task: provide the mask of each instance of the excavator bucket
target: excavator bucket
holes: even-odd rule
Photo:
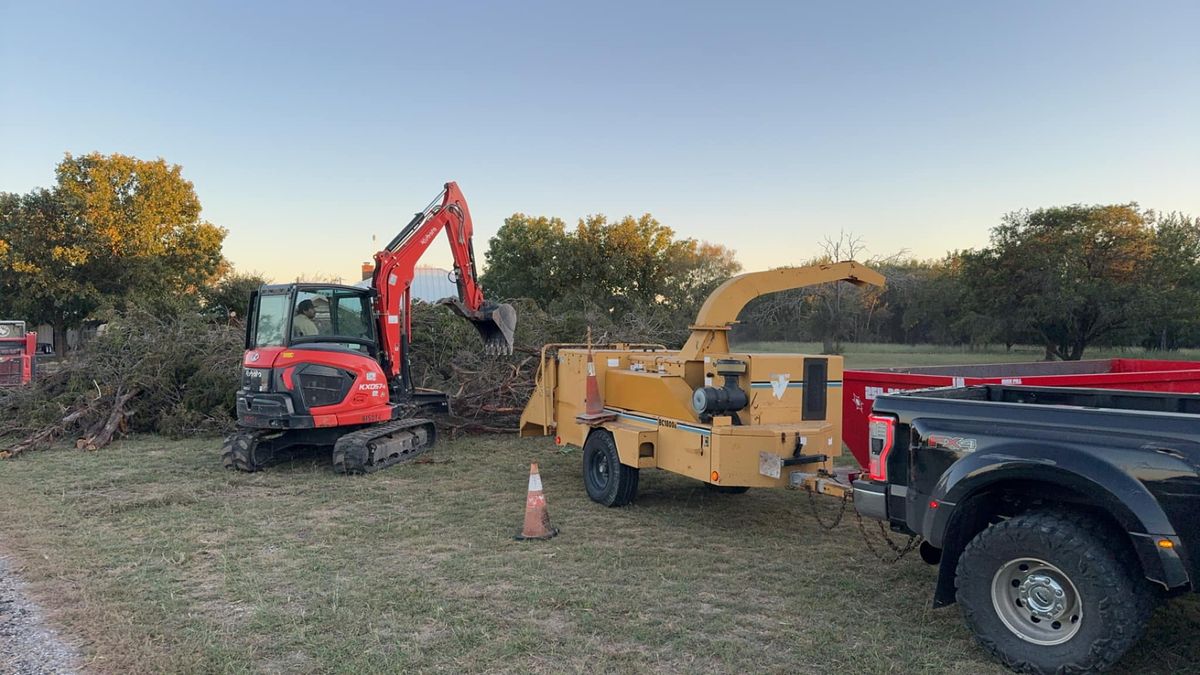
[[[456,298],[448,298],[440,301],[440,304],[448,305],[455,313],[472,322],[480,333],[484,343],[484,353],[492,355],[507,355],[513,353],[513,342],[517,316],[515,308],[508,304],[486,304],[476,311],[471,310],[465,306]]]

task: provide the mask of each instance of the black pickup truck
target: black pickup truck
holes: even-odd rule
[[[936,607],[958,602],[979,643],[1013,669],[1033,673],[1090,672],[1111,667],[1141,636],[1159,600],[1198,588],[1200,533],[1200,395],[991,385],[896,393],[877,398],[870,421],[870,466],[866,477],[854,482],[854,505],[861,515],[888,521],[894,531],[921,535],[921,558],[940,567],[932,604]]]

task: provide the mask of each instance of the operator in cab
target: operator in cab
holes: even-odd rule
[[[312,300],[307,299],[300,302],[297,306],[296,313],[293,318],[292,329],[293,337],[300,337],[313,336],[318,334],[319,330],[314,320],[316,316],[316,309]]]

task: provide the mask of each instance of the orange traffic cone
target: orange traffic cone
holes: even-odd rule
[[[558,529],[551,526],[538,468],[536,463],[532,463],[530,471],[523,530],[514,537],[518,540],[543,539],[552,538],[559,533]]]
[[[591,331],[589,326],[588,335],[588,349],[586,365],[587,369],[584,406],[585,412],[576,418],[577,422],[588,424],[594,424],[611,420],[615,418],[614,414],[605,412],[603,401],[599,390],[595,364],[591,347]]]

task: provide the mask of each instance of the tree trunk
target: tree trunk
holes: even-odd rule
[[[1065,360],[1077,361],[1081,359],[1084,351],[1086,347],[1086,343],[1081,340],[1073,343],[1069,354]]]
[[[65,356],[67,347],[67,330],[65,326],[61,324],[55,324],[52,328],[53,343],[55,353],[60,359]]]

